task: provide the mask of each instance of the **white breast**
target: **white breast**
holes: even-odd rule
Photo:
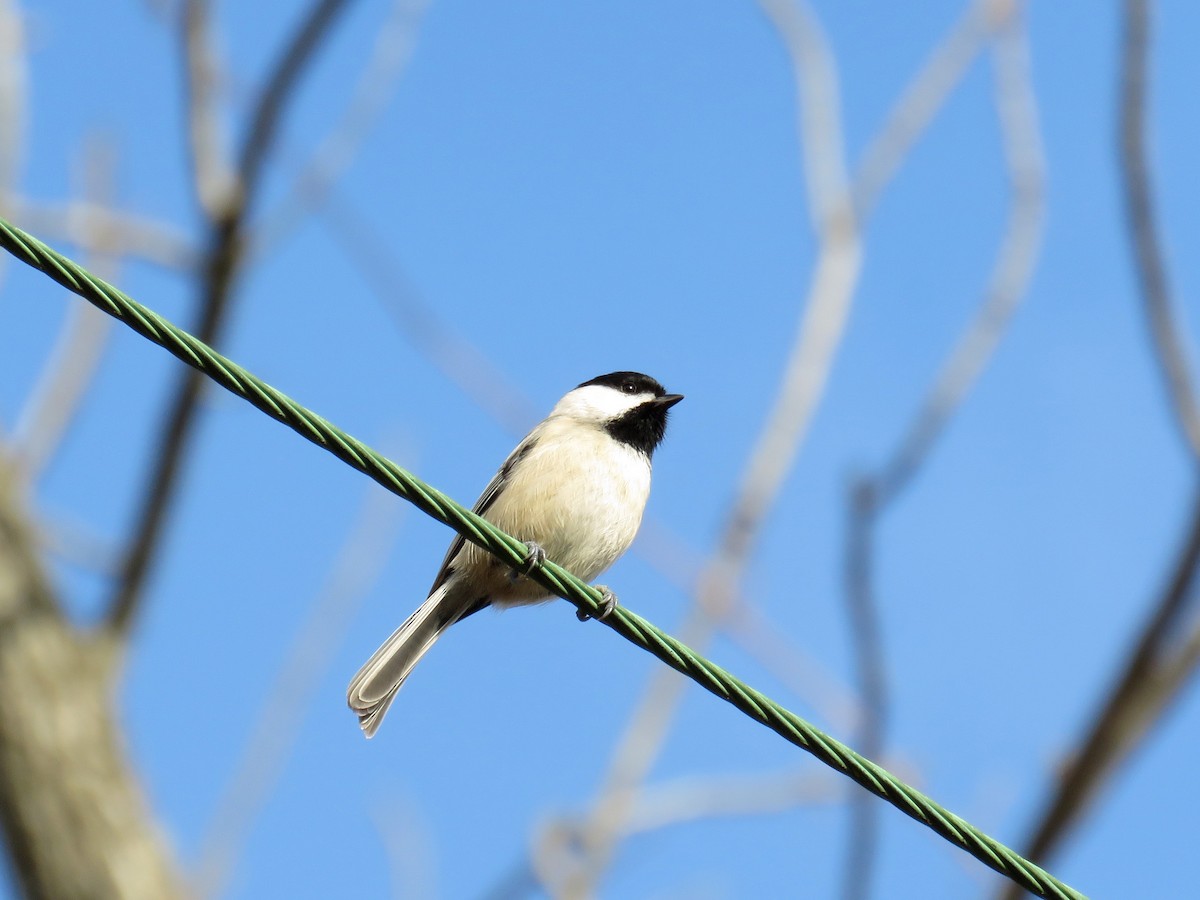
[[[594,579],[627,550],[638,530],[650,490],[651,464],[645,455],[610,438],[605,432],[552,418],[543,424],[536,446],[526,456],[484,517],[518,538],[541,545],[549,558],[588,582]],[[502,604],[532,602],[548,598],[544,588],[526,579],[513,580],[502,566],[472,545],[468,545],[469,565],[483,576],[492,602]]]

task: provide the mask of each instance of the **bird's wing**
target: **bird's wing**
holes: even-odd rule
[[[535,429],[512,451],[476,502],[472,511],[481,516],[485,516],[487,511],[500,495],[513,469],[536,445],[540,429]],[[444,558],[429,593],[431,595],[444,585],[453,572],[452,561],[464,546],[465,538],[459,533],[452,541]],[[464,618],[488,605],[483,602],[467,610],[460,618]]]

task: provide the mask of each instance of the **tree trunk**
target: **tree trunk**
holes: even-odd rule
[[[24,895],[35,900],[75,900],[79,898],[140,898],[166,900],[186,895],[171,854],[154,822],[128,760],[114,714],[114,682],[119,669],[121,646],[105,634],[89,635],[75,628],[61,613],[42,574],[22,511],[17,509],[9,475],[0,464],[0,820],[13,872]]]

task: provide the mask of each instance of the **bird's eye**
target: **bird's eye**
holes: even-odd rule
[[[627,381],[622,384],[622,391],[627,394],[632,394],[636,393],[636,386],[632,381]]]

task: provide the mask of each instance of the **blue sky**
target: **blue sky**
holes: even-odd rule
[[[699,557],[712,548],[790,352],[817,251],[808,211],[791,66],[778,36],[754,3],[434,3],[414,19],[411,60],[334,194],[340,216],[307,216],[246,272],[224,351],[246,367],[465,503],[474,499],[517,438],[431,361],[336,233],[358,220],[414,295],[532,405],[526,427],[572,385],[615,368],[646,371],[685,396],[658,457],[649,515]],[[889,748],[924,791],[1006,843],[1020,841],[1060,756],[1080,734],[1180,542],[1195,488],[1149,348],[1123,222],[1114,144],[1118,8],[1076,1],[1032,5],[1029,46],[1047,169],[1045,238],[1028,294],[997,354],[920,475],[880,525],[877,582],[892,703]],[[452,631],[419,666],[375,741],[362,741],[343,697],[355,668],[422,599],[450,533],[396,500],[378,526],[397,530],[379,558],[380,577],[327,625],[301,724],[229,875],[228,898],[410,895],[479,897],[526,857],[536,828],[590,804],[632,708],[657,663],[596,624],[580,625],[566,603],[475,618]],[[153,805],[186,867],[197,863],[218,802],[362,507],[368,481],[242,403],[213,391],[128,662],[119,708]],[[886,460],[981,297],[1004,226],[1008,197],[987,55],[976,61],[904,163],[864,230],[864,263],[849,323],[821,403],[744,583],[785,639],[847,689],[854,677],[841,585],[846,484]],[[117,205],[202,239],[185,153],[177,37],[148,3],[62,6],[28,2],[28,128],[18,193],[46,205],[78,194],[81,145],[95,135],[114,147]],[[608,897],[836,895],[846,837],[845,783],[830,800],[757,816],[707,819],[641,834],[624,843],[599,892]],[[1200,823],[1200,785],[1189,772],[1200,731],[1200,694],[1191,687],[1049,868],[1093,896],[1181,896],[1193,881],[1187,861]],[[129,527],[160,411],[180,367],[165,353],[117,327],[79,417],[36,491],[41,515],[115,545]],[[814,4],[836,58],[851,168],[913,74],[966,6],[852,2]],[[1183,321],[1191,325],[1199,275],[1186,238],[1198,228],[1192,44],[1198,13],[1181,3],[1159,11],[1153,55],[1150,147],[1167,262]],[[702,691],[691,687],[650,781],[771,772],[820,773],[813,760]],[[335,124],[390,7],[376,2],[355,4],[290,106],[259,213],[278,208],[306,157]],[[35,272],[0,262],[0,424],[10,433],[73,299]],[[890,808],[882,808],[876,897],[980,896],[995,885],[981,865]],[[231,132],[303,3],[217,4]],[[629,607],[674,632],[687,611],[688,593],[634,553],[604,577]],[[188,328],[195,294],[181,273],[130,260],[115,280],[141,302]],[[839,738],[812,691],[798,692],[733,641],[718,639],[712,657]],[[59,562],[55,576],[82,621],[107,594],[104,575]]]

